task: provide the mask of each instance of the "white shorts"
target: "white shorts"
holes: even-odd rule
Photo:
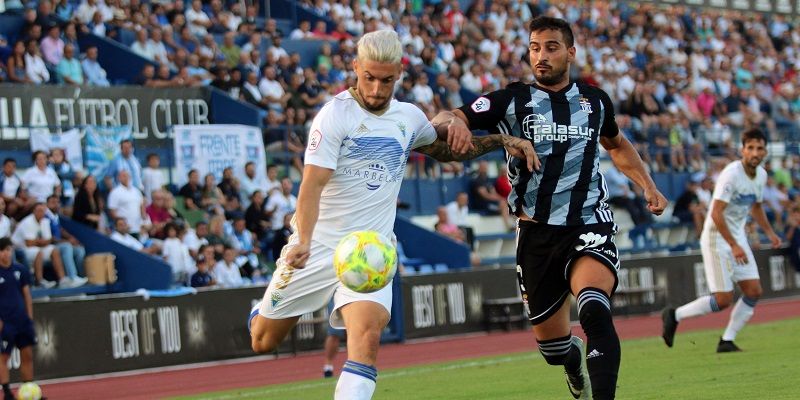
[[[732,255],[732,249],[718,232],[708,232],[704,231],[701,236],[700,245],[706,276],[707,284],[711,293],[730,292],[734,290],[734,282],[746,280],[760,279],[758,269],[751,249],[746,238],[735,238],[742,247],[747,258],[747,264],[738,264]]]
[[[43,247],[38,247],[34,246],[30,247],[23,247],[23,251],[25,255],[27,263],[32,267],[35,259],[41,251],[43,259],[42,257],[43,262],[47,262],[51,260],[51,256],[54,249],[54,245],[50,244]]]
[[[266,290],[259,311],[260,316],[271,319],[283,319],[297,316],[316,311],[326,306],[332,297],[334,305],[329,319],[331,327],[339,329],[346,328],[339,309],[345,305],[357,301],[370,301],[381,304],[391,315],[392,297],[392,283],[377,291],[370,293],[358,293],[344,286],[336,276],[333,264],[333,258],[334,250],[315,243],[311,247],[311,255],[304,268],[296,269],[288,266],[282,258],[291,244],[285,246],[277,263],[277,267],[272,279]]]

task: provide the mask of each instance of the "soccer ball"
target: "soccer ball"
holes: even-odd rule
[[[376,231],[357,231],[346,235],[337,245],[334,255],[334,266],[338,279],[347,287],[357,292],[364,293],[374,292],[386,286],[394,277],[397,267],[397,252],[391,241]]]
[[[17,394],[17,400],[40,400],[42,397],[42,391],[40,387],[36,383],[32,382],[26,382],[21,385],[18,389]]]

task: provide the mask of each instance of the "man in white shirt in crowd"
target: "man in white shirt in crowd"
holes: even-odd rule
[[[291,98],[291,94],[286,93],[281,84],[276,79],[276,71],[274,66],[267,66],[263,68],[263,76],[259,82],[258,88],[263,97],[267,99],[269,108],[279,112],[281,112],[287,101]]]
[[[468,221],[469,207],[468,209],[469,198],[467,192],[460,192],[456,195],[456,199],[445,206],[448,221],[457,226],[464,232],[465,237],[465,241],[472,249],[474,238],[474,231]]]
[[[144,189],[142,182],[142,167],[134,153],[133,141],[129,139],[125,139],[120,142],[120,154],[115,157],[110,163],[106,172],[106,176],[110,176],[114,181],[115,185],[119,183],[117,179],[119,172],[123,170],[128,171],[132,186],[140,190]]]
[[[73,281],[74,286],[79,286],[86,283],[88,279],[79,277],[79,273],[83,272],[83,265],[85,257],[85,249],[79,241],[61,226],[60,219],[60,200],[58,196],[52,195],[47,200],[46,204],[47,208],[45,216],[49,221],[51,234],[55,246],[61,256],[66,276]]]
[[[119,217],[114,220],[114,230],[110,236],[111,239],[125,246],[137,251],[152,255],[158,254],[161,252],[161,248],[155,245],[147,247],[145,247],[143,243],[138,240],[129,233],[129,227],[125,219],[121,217]]]
[[[142,193],[136,188],[132,186],[129,172],[124,170],[118,173],[118,178],[119,184],[109,193],[108,200],[108,206],[111,219],[124,218],[129,226],[129,230],[132,236],[138,239],[140,233],[147,217],[144,204],[144,199]]]
[[[61,254],[55,247],[50,228],[50,222],[46,217],[46,207],[44,203],[36,203],[32,213],[20,221],[17,225],[11,238],[14,246],[23,250],[28,265],[33,268],[37,286],[44,288],[51,288],[58,283],[45,280],[43,276],[44,262],[51,262],[56,276],[59,280],[58,285],[63,288],[75,286],[73,281],[65,276]]]
[[[199,0],[193,0],[190,9],[186,10],[185,14],[185,18],[191,33],[195,36],[203,36],[207,34],[207,28],[210,28],[213,24],[209,17],[202,9],[202,2]]]
[[[281,192],[281,181],[278,177],[278,166],[275,164],[269,164],[266,169],[267,175],[267,179],[265,195],[267,200],[272,194]]]
[[[188,248],[191,256],[196,259],[198,255],[199,248],[203,245],[209,244],[207,237],[209,233],[209,227],[207,221],[198,221],[194,229],[189,228],[183,238],[183,242]]]
[[[253,192],[257,190],[264,191],[265,193],[265,189],[256,175],[256,164],[252,161],[245,163],[245,176],[241,177],[240,182],[240,192],[244,209],[249,205],[249,200]]]
[[[38,202],[46,202],[47,197],[55,193],[60,193],[61,182],[56,173],[48,164],[48,158],[46,153],[42,151],[35,151],[33,154],[34,165],[26,170],[24,174],[20,178],[30,196]]]
[[[6,205],[5,200],[0,196],[0,238],[5,237],[10,237],[12,230],[12,226],[11,219],[5,215]]]
[[[293,184],[291,180],[287,177],[281,180],[281,191],[270,195],[265,208],[268,213],[271,213],[271,225],[273,229],[280,230],[283,225],[284,216],[295,211],[297,202],[297,198],[292,194]]]

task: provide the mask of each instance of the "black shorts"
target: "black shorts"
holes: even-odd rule
[[[21,349],[36,344],[37,340],[34,328],[33,321],[26,317],[25,319],[16,321],[4,320],[2,332],[0,335],[2,338],[2,347],[0,348],[0,352],[4,354],[10,354],[15,347]]]
[[[570,292],[570,286],[567,278],[573,261],[585,256],[592,257],[609,268],[615,276],[614,291],[617,285],[616,277],[619,266],[619,254],[613,239],[617,226],[613,223],[603,223],[575,226],[555,226],[520,220],[517,251],[517,273],[524,304],[533,326],[543,322],[558,311]]]

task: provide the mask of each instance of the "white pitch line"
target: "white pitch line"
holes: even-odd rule
[[[425,374],[431,372],[454,370],[513,362],[537,358],[539,353],[535,352],[529,352],[524,354],[504,357],[490,360],[472,361],[464,363],[456,363],[444,366],[435,366],[397,370],[379,374],[379,378],[382,380]],[[335,382],[324,381],[298,385],[291,385],[291,387],[268,388],[256,391],[249,391],[245,393],[235,394],[228,394],[217,396],[195,397],[196,400],[219,400],[242,399],[257,397],[265,396],[263,395],[329,386],[333,386]]]

